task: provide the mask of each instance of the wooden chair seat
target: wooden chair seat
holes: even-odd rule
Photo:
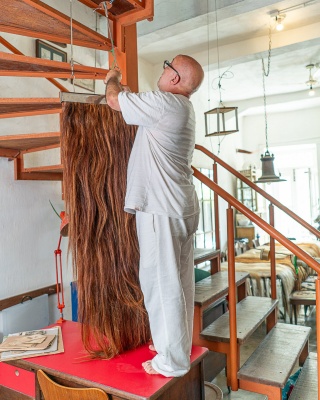
[[[297,324],[297,306],[302,305],[304,306],[305,317],[309,306],[313,306],[316,305],[316,291],[312,290],[305,289],[305,290],[296,291],[291,294],[289,298],[290,304],[290,323],[292,323],[292,310],[294,315],[295,324]]]
[[[103,390],[95,388],[71,388],[60,385],[56,383],[47,376],[42,370],[37,370],[37,376],[39,384],[45,400],[108,400],[108,396]]]

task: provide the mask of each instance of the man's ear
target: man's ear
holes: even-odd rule
[[[174,75],[176,76],[169,81],[172,82],[173,85],[175,85],[179,83],[180,79],[178,75]]]

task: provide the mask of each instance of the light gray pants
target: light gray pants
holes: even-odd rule
[[[176,219],[165,216],[155,215],[137,211],[136,216],[137,231],[140,250],[140,264],[139,277],[149,318],[153,343],[158,354],[152,360],[152,367],[161,374],[167,377],[184,375],[190,370],[190,356],[192,340],[194,305],[194,270],[193,247],[193,235],[197,228],[199,216],[194,216],[187,219]]]

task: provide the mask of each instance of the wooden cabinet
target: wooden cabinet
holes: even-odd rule
[[[35,399],[35,375],[33,372],[14,366],[1,362],[0,365],[0,399],[19,399],[23,400],[28,399]]]
[[[239,179],[237,179],[237,199],[252,211],[257,212],[258,210],[257,193],[249,186],[243,182]],[[249,168],[251,169],[239,171],[240,173],[253,182],[256,181],[256,172],[255,168]]]
[[[235,237],[238,239],[244,238],[248,239],[249,247],[252,247],[252,241],[255,237],[255,227],[249,219],[245,216],[239,212],[236,213],[235,230]],[[238,179],[237,180],[237,199],[253,212],[258,212],[258,208],[257,193],[249,186],[245,183]],[[257,179],[256,176],[256,172],[255,168],[248,168],[250,169],[240,171],[244,176],[253,182]]]

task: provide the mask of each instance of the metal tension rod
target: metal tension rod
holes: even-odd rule
[[[60,102],[78,103],[97,104],[107,104],[106,101],[105,95],[96,94],[80,93],[73,93],[61,92],[60,95]]]

